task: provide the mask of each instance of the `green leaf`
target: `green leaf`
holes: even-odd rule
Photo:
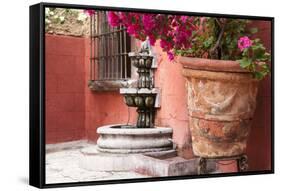
[[[253,35],[254,34],[258,32],[258,28],[254,27],[250,29],[250,31]]]
[[[255,43],[260,43],[260,39],[258,38],[257,38],[252,41]]]
[[[262,57],[261,59],[260,57],[260,61],[266,62],[271,60],[271,55],[267,52],[265,52]]]
[[[238,61],[241,67],[244,68],[248,68],[251,64],[252,63],[251,60],[244,57],[243,59],[239,60]]]
[[[263,58],[263,57],[265,53],[265,48],[261,45],[256,45],[258,46],[254,46],[252,47],[254,54],[255,58],[259,59]]]
[[[203,44],[205,48],[209,48],[213,43],[214,39],[214,37],[212,36],[206,40]]]
[[[270,72],[270,69],[268,65],[267,64],[263,64],[261,67],[262,68],[262,72],[265,76],[266,75]]]
[[[242,56],[247,56],[249,51],[249,48],[245,48],[242,53]]]
[[[265,75],[263,74],[265,73],[259,72],[258,71],[253,73],[254,74],[254,78],[258,79],[259,80],[263,79]]]

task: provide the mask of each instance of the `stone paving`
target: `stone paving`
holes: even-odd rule
[[[48,145],[46,147],[46,183],[49,184],[55,183],[78,182],[91,181],[106,180],[123,179],[144,178],[149,176],[142,175],[134,172],[126,171],[110,172],[112,171],[97,171],[87,170],[80,167],[79,163],[84,155],[80,151],[81,149],[96,146],[85,141],[76,141],[74,142],[67,143]]]

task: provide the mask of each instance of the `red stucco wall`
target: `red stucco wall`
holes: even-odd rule
[[[123,100],[123,96],[119,95],[119,91],[101,92],[93,91],[89,89],[86,83],[85,86],[85,122],[86,136],[88,140],[92,141],[96,141],[98,137],[96,131],[98,127],[106,124],[127,123],[128,119],[128,108]],[[87,83],[89,79],[90,73],[89,67],[90,65],[90,43],[89,39],[85,39],[85,70],[86,72],[85,79]],[[133,124],[136,119],[136,113],[134,108],[129,108],[130,114],[130,118],[129,122]]]
[[[85,137],[85,87],[85,72],[84,65],[85,53],[84,38],[77,38],[64,36],[46,35],[46,63],[45,67],[46,73],[46,128],[46,143],[52,143],[75,140],[81,139]]]
[[[89,58],[90,52],[89,39],[61,36],[47,35],[46,40],[46,135],[47,143],[61,142],[86,138],[91,141],[97,141],[97,135],[96,130],[100,125],[119,123],[126,123],[128,120],[128,108],[123,101],[123,96],[120,95],[118,91],[112,92],[93,92],[86,86],[89,79]],[[156,47],[158,67],[155,74],[156,86],[161,88],[161,109],[157,110],[156,123],[157,126],[165,126],[172,127],[174,132],[173,137],[179,148],[179,154],[186,158],[193,157],[191,146],[191,140],[188,126],[186,102],[185,81],[181,73],[182,69],[179,63],[170,63],[161,49]],[[258,96],[257,108],[249,141],[247,152],[249,159],[250,170],[259,170],[270,169],[271,163],[271,144],[270,130],[271,124],[271,100],[270,77],[262,81]],[[270,27],[269,23],[261,22],[256,22],[260,29],[258,36],[262,38],[267,47],[270,48]],[[130,118],[129,122],[133,124],[136,120],[136,113],[134,108],[129,108],[130,114]],[[236,171],[236,165],[225,165],[220,168],[225,171]]]
[[[262,81],[261,81],[257,99],[257,106],[254,118],[251,132],[250,137],[248,143],[247,153],[249,158],[249,164],[250,170],[262,170],[271,169],[271,119],[271,76],[269,75]],[[256,21],[252,24],[260,29],[256,36],[260,38],[265,45],[267,50],[271,51],[271,27],[270,22],[264,21]]]
[[[177,144],[178,150],[183,157],[188,158],[193,157],[191,146],[191,138],[188,126],[188,121],[186,103],[186,99],[185,80],[182,74],[182,67],[180,63],[174,62],[170,62],[167,57],[166,53],[162,52],[158,42],[155,47],[158,67],[155,73],[155,80],[156,86],[161,88],[161,109],[157,110],[156,123],[157,126],[167,126],[173,128],[173,141]]]

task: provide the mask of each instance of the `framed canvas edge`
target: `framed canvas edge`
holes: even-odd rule
[[[275,73],[274,66],[274,17],[262,16],[236,15],[226,14],[193,12],[181,11],[159,10],[117,7],[85,5],[54,3],[41,2],[30,6],[29,28],[30,28],[30,48],[30,78],[29,115],[30,122],[29,129],[29,184],[39,188],[51,188],[60,187],[81,186],[96,185],[143,182],[176,180],[203,178],[211,178],[235,176],[256,175],[273,174],[275,166],[274,153],[275,152],[274,145],[274,77]],[[80,9],[112,10],[119,11],[128,11],[152,13],[173,14],[199,16],[217,17],[247,19],[270,21],[271,23],[271,59],[271,94],[271,110],[272,114],[271,119],[271,170],[254,171],[242,172],[201,175],[172,176],[166,177],[143,178],[135,179],[106,180],[102,181],[77,182],[46,184],[45,179],[45,34],[45,25],[44,14],[45,7],[54,7]],[[39,10],[39,21],[33,18],[34,17],[31,12],[35,12]],[[35,36],[39,41],[34,40]],[[39,47],[39,49],[34,49],[34,47]],[[37,23],[32,25],[33,22]]]
[[[29,184],[39,188],[43,188],[45,183],[45,159],[44,154],[45,150],[44,121],[44,110],[45,106],[44,95],[44,43],[43,35],[44,29],[44,18],[42,13],[43,9],[43,4],[41,3],[30,6],[29,13],[29,25],[30,31],[29,33],[30,37],[29,42],[30,56],[29,54],[30,63],[29,86],[30,84],[29,95],[29,103],[30,101],[29,110],[29,175]]]

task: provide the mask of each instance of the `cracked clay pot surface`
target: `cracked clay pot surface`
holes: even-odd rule
[[[256,105],[256,99],[258,88],[258,81],[252,78],[251,74],[240,68],[238,62],[229,61],[179,57],[179,61],[183,66],[183,74],[186,79],[187,101],[190,128],[192,137],[192,144],[194,155],[202,157],[211,158],[226,157],[240,155],[245,153],[247,141]]]

